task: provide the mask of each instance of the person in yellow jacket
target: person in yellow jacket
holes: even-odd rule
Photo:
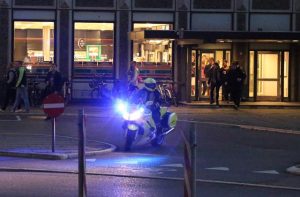
[[[22,112],[30,113],[29,112],[30,108],[28,95],[27,80],[26,71],[26,67],[25,67],[30,61],[28,60],[30,59],[25,57],[25,58],[22,65],[17,68],[18,80],[17,78],[16,87],[16,96],[14,104],[12,110],[12,112],[15,112],[21,101],[21,99],[23,100],[25,107],[25,111],[22,110]]]

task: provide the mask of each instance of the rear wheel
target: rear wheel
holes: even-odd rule
[[[124,149],[126,151],[130,151],[135,138],[136,132],[137,131],[127,130],[126,139]]]

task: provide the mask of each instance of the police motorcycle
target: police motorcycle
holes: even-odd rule
[[[167,107],[160,107],[160,118],[161,128],[159,129],[156,128],[156,125],[152,117],[152,111],[146,107],[153,104],[153,102],[149,101],[145,104],[133,104],[120,100],[119,100],[117,104],[118,111],[120,112],[124,120],[123,126],[122,127],[125,133],[125,145],[124,147],[125,151],[129,151],[133,145],[141,145],[150,144],[155,147],[160,145],[164,142],[165,136],[171,132],[175,128],[177,121],[177,115],[173,112],[169,112]]]

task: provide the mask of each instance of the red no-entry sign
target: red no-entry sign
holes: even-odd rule
[[[46,114],[50,117],[54,118],[57,117],[64,112],[64,98],[62,96],[53,93],[53,94],[48,95],[43,101],[43,109]]]

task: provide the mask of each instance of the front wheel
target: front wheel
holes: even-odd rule
[[[135,139],[136,131],[128,130],[127,129],[126,139],[124,149],[126,151],[130,151],[133,143]]]
[[[157,147],[162,145],[164,141],[165,137],[165,135],[158,135],[158,136],[154,138],[151,142],[151,144],[153,147]]]

